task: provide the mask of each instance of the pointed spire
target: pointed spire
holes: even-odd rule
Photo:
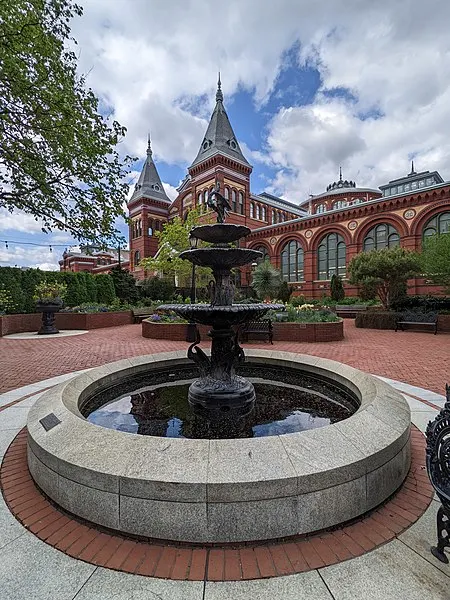
[[[416,174],[415,170],[414,169],[414,160],[412,160],[411,163],[411,172],[408,174],[411,176]]]
[[[220,71],[218,77],[216,97],[216,105],[212,114],[209,124],[198,153],[191,166],[192,167],[217,154],[221,154],[234,159],[250,167],[250,165],[242,153],[224,107],[223,102],[223,95],[221,87]]]
[[[221,88],[221,83],[220,74],[220,70],[218,74],[218,79],[216,97],[216,102],[223,102],[223,94]]]
[[[150,133],[148,133],[148,142],[147,151],[147,155],[149,158],[153,156],[152,155],[151,142]]]
[[[340,165],[339,170],[339,181],[342,181],[342,168]]]

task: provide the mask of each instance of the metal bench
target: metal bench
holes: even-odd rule
[[[437,546],[431,548],[432,554],[442,562],[448,564],[449,560],[444,551],[445,547],[450,547],[450,386],[446,384],[446,403],[434,420],[429,422],[426,432],[427,445],[426,452],[426,466],[429,478],[442,505],[439,509],[437,515]]]
[[[149,317],[153,314],[154,314],[154,309],[150,307],[142,307],[144,308],[140,308],[132,309],[133,319],[133,323],[140,323],[145,319]]]
[[[367,305],[354,305],[336,305],[335,310],[336,314],[340,317],[344,317],[355,318],[358,313],[367,311]]]
[[[270,343],[273,344],[273,332],[272,321],[269,319],[262,319],[260,320],[250,321],[241,328],[240,333],[241,342],[248,342],[250,338],[255,339],[255,336],[261,335],[267,337]]]
[[[433,330],[435,335],[437,332],[438,312],[433,312],[408,311],[399,315],[396,320],[395,332],[400,328],[403,332],[405,327],[427,328]]]

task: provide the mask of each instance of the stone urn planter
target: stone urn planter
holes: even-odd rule
[[[38,332],[38,335],[58,334],[59,330],[55,326],[55,315],[63,306],[63,302],[60,298],[56,298],[51,301],[47,302],[36,302],[36,311],[42,313],[42,324]]]
[[[42,313],[42,324],[37,335],[59,334],[59,330],[55,326],[55,315],[63,306],[63,299],[68,287],[64,284],[44,280],[36,286],[33,298],[36,302],[36,311]]]

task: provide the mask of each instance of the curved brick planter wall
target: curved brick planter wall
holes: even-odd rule
[[[344,338],[343,325],[343,320],[338,322],[326,323],[273,323],[274,341],[317,342],[337,341]],[[142,323],[142,336],[147,338],[186,341],[187,325],[182,323],[154,323],[145,319]],[[210,327],[200,325],[198,326],[202,339],[206,339],[207,333]]]
[[[46,392],[30,410],[28,421],[28,462],[30,473],[40,488],[58,504],[71,513],[105,527],[144,537],[185,542],[218,543],[273,539],[317,531],[351,520],[379,505],[397,490],[407,475],[411,462],[410,439],[410,410],[404,398],[384,382],[341,363],[307,355],[249,349],[246,360],[281,368],[287,366],[328,378],[350,388],[360,400],[360,408],[349,418],[330,426],[297,433],[261,438],[223,439],[170,439],[132,434],[103,428],[89,423],[78,410],[92,393],[123,378],[145,373],[150,382],[152,370],[189,364],[184,351],[131,358],[96,368]],[[56,424],[47,431],[40,420],[53,413]]]
[[[56,327],[65,330],[86,330],[132,324],[133,320],[131,311],[116,311],[118,312],[98,313],[85,314],[83,313],[56,313]],[[41,324],[42,316],[39,312],[31,314],[17,314],[0,316],[0,337],[15,333],[29,332],[38,331]]]

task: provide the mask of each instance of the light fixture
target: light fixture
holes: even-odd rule
[[[198,238],[191,234],[189,236],[189,244],[191,249],[196,249],[198,245]]]

